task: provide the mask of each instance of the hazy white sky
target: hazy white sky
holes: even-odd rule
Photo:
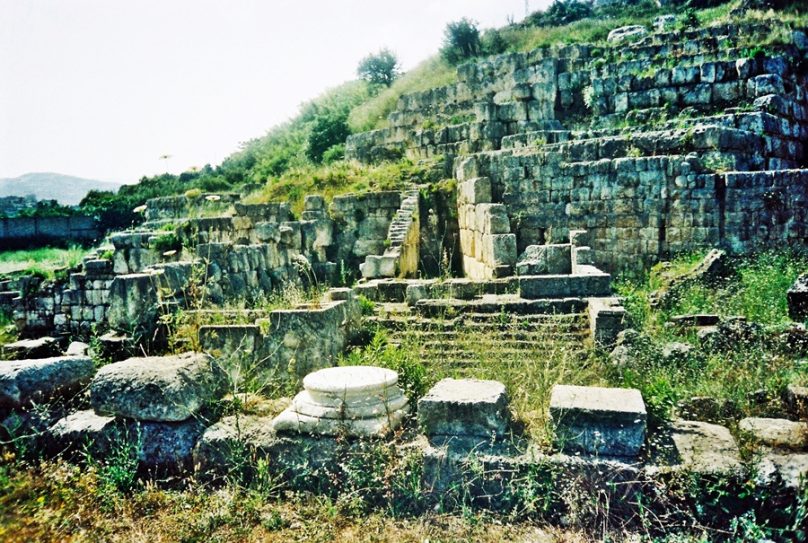
[[[0,177],[11,177],[32,171],[52,171],[97,179],[135,182],[140,176],[218,163],[243,141],[262,135],[270,127],[296,114],[298,104],[345,80],[353,79],[360,58],[385,46],[396,52],[406,70],[437,51],[447,22],[467,16],[479,21],[482,28],[505,25],[510,15],[519,21],[525,14],[525,0],[123,0],[0,0]],[[531,11],[547,6],[550,0],[530,0]]]

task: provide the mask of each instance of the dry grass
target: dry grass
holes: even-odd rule
[[[429,514],[415,518],[395,518],[380,512],[359,516],[341,511],[337,503],[327,498],[298,493],[273,496],[233,486],[213,489],[189,480],[177,489],[167,489],[164,484],[146,483],[127,494],[107,490],[96,469],[83,469],[59,461],[28,467],[7,463],[0,466],[0,540],[10,543],[23,542],[90,542],[111,541],[123,543],[162,542],[267,542],[278,541],[345,542],[366,541],[370,542],[551,541],[585,542],[590,540],[580,534],[526,523],[510,523],[497,516],[480,513],[461,515]]]

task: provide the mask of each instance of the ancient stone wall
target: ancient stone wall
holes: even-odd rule
[[[29,246],[27,247],[44,246],[53,243],[63,244],[69,242],[85,243],[97,240],[102,233],[95,219],[87,216],[74,216],[70,217],[28,217],[0,218],[0,242],[5,247]]]
[[[499,152],[462,160],[458,170],[461,180],[485,175],[492,180],[494,199],[506,204],[519,252],[529,245],[564,241],[571,229],[586,228],[590,233],[596,263],[610,270],[637,268],[639,264],[655,262],[669,254],[709,246],[724,246],[738,252],[769,244],[796,241],[808,236],[805,206],[808,196],[808,170],[767,172],[709,173],[701,171],[702,165],[698,159],[678,156],[631,157],[562,163],[543,153],[526,154]]]
[[[246,374],[254,376],[300,379],[312,371],[334,365],[338,356],[343,352],[360,319],[360,309],[348,288],[329,292],[321,303],[302,306],[287,310],[273,310],[267,318],[257,320],[255,325],[225,326],[203,326],[199,332],[200,344],[203,350],[216,356],[230,356],[241,357],[240,364]]]

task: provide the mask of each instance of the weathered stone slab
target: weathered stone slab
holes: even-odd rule
[[[110,288],[108,322],[111,327],[117,330],[131,331],[141,328],[149,329],[154,325],[157,317],[159,301],[158,292],[158,281],[153,274],[143,273],[139,274],[121,275],[115,277]]]
[[[10,359],[20,360],[25,359],[37,359],[55,357],[61,355],[58,339],[48,336],[35,339],[24,339],[1,346],[3,355]]]
[[[87,356],[89,351],[89,345],[85,343],[77,341],[72,341],[65,352],[65,356]]]
[[[73,450],[79,450],[86,447],[88,452],[94,455],[103,455],[108,453],[110,448],[121,435],[124,428],[119,419],[110,416],[98,415],[92,410],[83,410],[71,414],[57,421],[48,431],[48,450],[50,454],[54,455]]]
[[[808,274],[802,274],[790,288],[787,293],[787,299],[788,303],[789,315],[793,320],[798,321],[808,320]]]
[[[808,448],[808,423],[791,421],[786,419],[762,418],[745,418],[740,421],[738,427],[740,431],[748,433],[754,440],[769,447],[799,450]]]
[[[804,387],[795,385],[787,385],[784,395],[784,400],[790,412],[802,419],[808,419],[808,387]]]
[[[525,276],[519,277],[519,286],[520,294],[523,298],[530,299],[577,297],[609,297],[611,293],[611,275],[604,273],[599,274]]]
[[[179,422],[167,422],[137,421],[130,423],[127,429],[128,437],[136,447],[140,469],[147,472],[170,473],[178,473],[191,470],[193,466],[192,460],[194,447],[205,430],[203,421],[193,418]]]
[[[764,454],[757,466],[757,479],[759,483],[769,484],[779,482],[788,490],[797,491],[800,489],[801,485],[808,477],[808,454],[784,454],[772,452]]]
[[[638,40],[648,35],[648,32],[644,26],[636,25],[630,25],[617,28],[609,32],[607,37],[607,41],[615,44],[624,42],[625,41],[633,41]]]
[[[722,426],[703,422],[678,420],[673,424],[671,437],[683,468],[700,474],[729,476],[739,474],[742,470],[741,458],[737,444],[728,429]]]
[[[102,367],[90,385],[90,403],[98,413],[115,415],[144,421],[181,421],[187,419],[199,410],[205,403],[220,398],[225,391],[225,377],[212,358],[205,354],[188,353],[178,356],[134,358]]]
[[[582,452],[590,454],[612,456],[636,456],[644,444],[647,416],[644,402],[639,391],[635,389],[628,389],[555,385],[552,390],[550,404],[550,415],[555,426],[556,444],[564,452]]]
[[[92,378],[95,371],[93,360],[87,357],[75,357],[71,356],[19,361],[0,361],[0,406],[17,407],[33,402],[37,403],[48,400],[60,395],[76,392]]]
[[[519,258],[516,264],[516,271],[517,275],[557,275],[570,274],[572,271],[572,245],[568,244],[553,244],[549,245],[534,245],[528,246]]]
[[[498,381],[467,379],[447,379],[440,380],[418,403],[418,415],[420,427],[429,436],[475,436],[483,438],[501,437],[506,433],[509,421],[508,400],[505,386]]]

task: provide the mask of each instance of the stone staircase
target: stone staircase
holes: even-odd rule
[[[535,306],[531,311],[514,307],[515,295],[484,295],[481,300],[470,301],[453,299],[435,300],[422,300],[415,308],[402,303],[379,303],[369,322],[387,331],[390,343],[417,350],[428,367],[438,366],[456,374],[465,375],[488,365],[493,361],[521,364],[528,364],[555,351],[565,351],[565,356],[584,359],[589,341],[589,325],[584,303]]]

